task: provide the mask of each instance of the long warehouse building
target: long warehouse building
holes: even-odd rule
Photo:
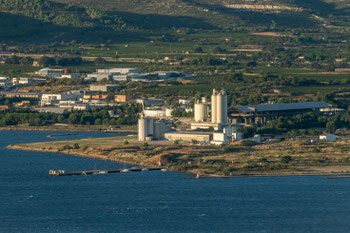
[[[302,102],[296,103],[274,104],[251,105],[241,106],[235,106],[230,112],[230,116],[232,124],[252,124],[263,125],[270,121],[282,116],[293,116],[298,114],[302,114],[310,112],[315,112],[321,114],[327,114],[333,111],[332,110],[331,105],[322,101],[317,102]]]

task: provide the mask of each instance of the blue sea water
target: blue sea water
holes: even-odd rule
[[[110,162],[60,154],[19,151],[5,149],[8,144],[50,140],[46,136],[58,132],[38,132],[0,131],[0,232],[111,232],[350,232],[350,179],[325,180],[320,177],[280,177],[217,179],[195,179],[190,175],[171,172],[150,171],[146,172],[103,174],[99,175],[51,177],[47,175],[50,169],[79,170],[123,167],[124,165]],[[56,138],[55,140],[78,138],[116,136],[112,134],[94,133],[77,133],[77,135]]]

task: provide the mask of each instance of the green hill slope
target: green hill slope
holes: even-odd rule
[[[317,15],[324,17],[346,15],[350,5],[350,1],[320,0],[266,0],[262,1],[240,0],[124,0],[56,0],[52,1],[46,0],[0,0],[0,30],[4,33],[0,34],[0,40],[31,41],[36,40],[41,41],[80,40],[85,41],[102,42],[106,40],[120,41],[137,40],[144,38],[143,34],[161,34],[178,29],[211,30],[236,30],[241,27],[252,27],[258,30],[269,30],[273,29],[286,30],[293,28],[308,28],[317,27],[323,22],[314,16]]]

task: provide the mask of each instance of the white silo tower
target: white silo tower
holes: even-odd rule
[[[217,90],[213,89],[213,93],[211,97],[211,119],[212,123],[216,123],[217,121],[217,98],[216,91]]]
[[[224,111],[223,106],[223,96],[221,92],[217,94],[217,121],[215,122],[219,123],[223,123],[223,116],[224,112],[222,111]]]
[[[138,124],[138,140],[141,141],[145,141],[148,134],[147,129],[148,123],[147,118],[141,117],[140,119],[139,117]]]
[[[207,117],[207,105],[204,103],[195,103],[194,108],[194,118],[196,122],[202,122],[206,121]]]
[[[223,107],[222,105],[223,110],[222,119],[222,123],[227,123],[228,113],[227,95],[225,91],[223,89],[222,91],[222,96],[223,102],[222,100]]]

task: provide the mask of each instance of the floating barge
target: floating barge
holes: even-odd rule
[[[137,167],[132,167],[134,168],[116,169],[109,169],[95,170],[75,171],[67,172],[63,170],[50,170],[49,173],[50,176],[67,176],[82,175],[103,174],[110,173],[129,172],[149,171],[156,171],[160,170],[162,171],[166,171],[165,169],[154,167],[147,168]]]

